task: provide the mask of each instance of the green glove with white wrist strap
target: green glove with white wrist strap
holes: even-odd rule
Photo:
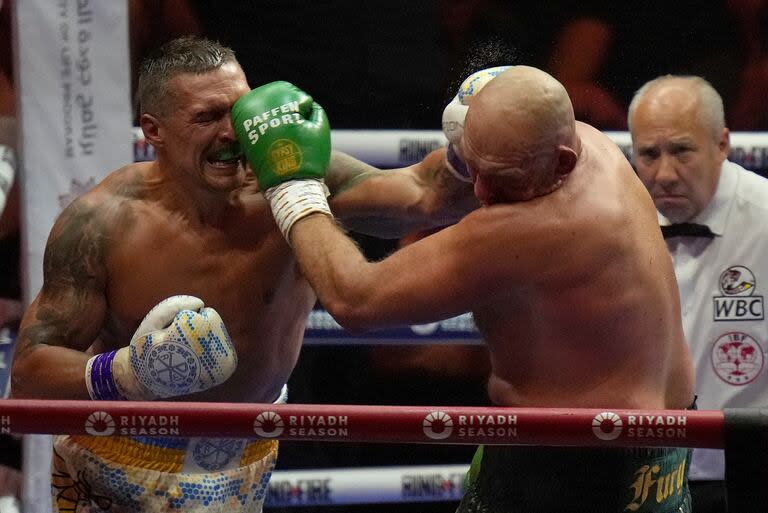
[[[238,139],[248,161],[259,181],[260,187],[269,201],[276,220],[287,241],[293,223],[306,216],[317,212],[332,216],[326,200],[327,192],[323,179],[330,160],[330,126],[324,110],[305,92],[285,81],[276,81],[254,89],[240,98],[232,108],[232,119]]]

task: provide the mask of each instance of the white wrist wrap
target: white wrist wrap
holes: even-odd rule
[[[270,203],[273,215],[285,239],[290,243],[289,235],[292,227],[298,220],[315,213],[321,213],[333,217],[326,198],[329,194],[328,189],[322,181],[317,179],[298,179],[284,182],[265,191],[265,196]]]

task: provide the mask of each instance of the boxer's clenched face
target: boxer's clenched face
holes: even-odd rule
[[[724,128],[719,137],[715,138],[711,128],[701,121],[697,103],[688,101],[666,102],[649,99],[638,105],[632,121],[632,134],[634,161],[638,175],[650,193],[658,210],[672,222],[688,222],[708,205],[717,187],[722,163],[728,154],[729,148],[728,130]]]
[[[170,83],[173,107],[161,120],[164,152],[173,167],[181,169],[183,173],[199,177],[203,184],[211,189],[225,191],[234,189],[242,185],[245,175],[245,169],[241,162],[242,153],[239,148],[230,117],[230,110],[235,101],[249,90],[245,76],[240,66],[235,63],[227,63],[215,71],[201,74],[183,74],[173,78]]]

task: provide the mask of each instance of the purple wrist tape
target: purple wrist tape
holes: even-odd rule
[[[97,355],[93,360],[90,374],[92,389],[95,395],[94,399],[101,400],[121,400],[126,399],[119,393],[112,374],[112,363],[117,351],[111,351]]]

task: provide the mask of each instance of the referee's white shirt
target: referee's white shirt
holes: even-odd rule
[[[768,291],[768,180],[726,159],[723,165],[717,189],[710,203],[691,222],[706,224],[716,236],[712,239],[697,237],[673,237],[666,240],[673,262],[680,289],[683,323],[696,371],[696,391],[699,409],[768,407],[768,324],[765,317],[764,297]],[[694,480],[724,480],[724,454],[722,450],[694,449],[690,477]],[[668,220],[659,214],[660,224],[669,224]],[[754,448],[762,452],[766,448]]]

